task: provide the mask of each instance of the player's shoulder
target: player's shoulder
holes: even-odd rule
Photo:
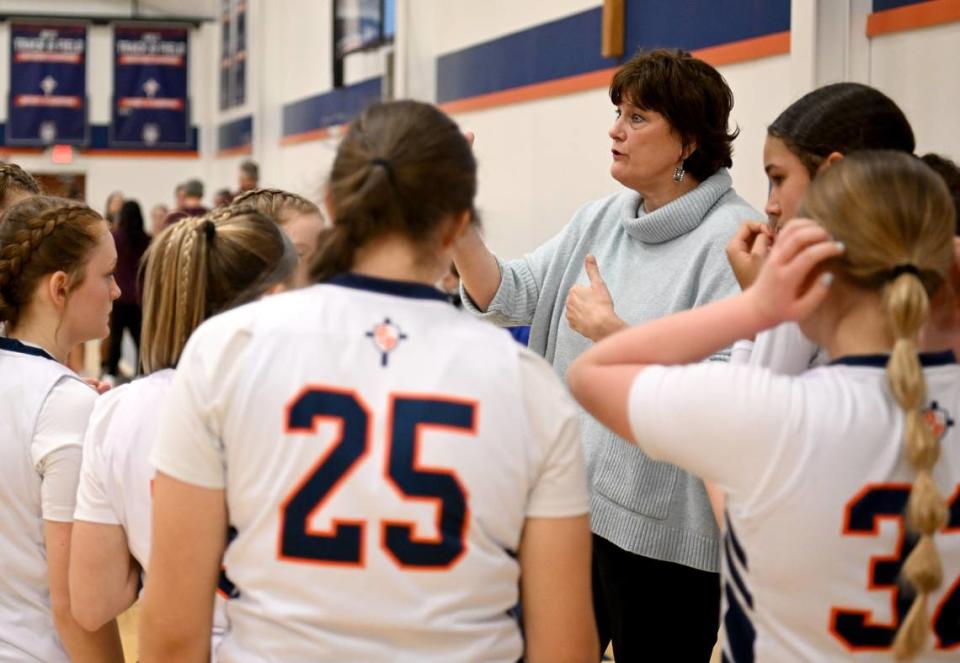
[[[521,361],[520,357],[529,355],[535,361],[539,360],[549,368],[549,364],[517,342],[508,331],[476,317],[468,312],[451,306],[437,318],[438,326],[446,339],[457,339],[478,362],[488,361],[494,356],[513,363]]]
[[[131,405],[142,402],[150,404],[161,396],[169,388],[175,374],[175,369],[163,369],[139,378],[120,386],[111,389],[98,397],[95,408],[97,410],[105,410],[117,407],[119,405]]]

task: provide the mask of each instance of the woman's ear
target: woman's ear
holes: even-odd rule
[[[58,271],[48,275],[44,289],[50,301],[57,310],[62,311],[66,306],[69,292],[68,288],[70,279],[68,275],[62,271]]]
[[[444,250],[454,245],[467,229],[473,217],[473,210],[466,210],[458,214],[453,216],[443,231],[441,238],[441,245]]]
[[[818,174],[827,170],[835,164],[844,159],[844,155],[839,152],[835,151],[830,153],[817,169]]]

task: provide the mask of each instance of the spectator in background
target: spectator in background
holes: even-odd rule
[[[185,183],[181,183],[176,186],[175,191],[175,209],[182,209],[185,204],[185,195],[186,187]]]
[[[217,208],[228,205],[232,202],[234,195],[228,188],[221,188],[215,192],[213,200],[213,207]]]
[[[124,202],[124,197],[122,192],[118,191],[113,191],[108,197],[105,205],[104,218],[107,221],[111,228],[115,228],[119,220],[119,216]]]
[[[165,227],[165,221],[170,211],[166,205],[161,203],[153,206],[150,212],[150,235],[156,237]]]
[[[259,178],[259,168],[257,163],[252,160],[245,160],[239,165],[238,182],[238,194],[258,188]]]
[[[204,185],[200,180],[195,178],[187,181],[183,184],[184,190],[184,195],[183,204],[176,210],[168,215],[165,222],[167,226],[187,217],[197,217],[202,216],[209,211],[203,204],[202,200],[204,193]]]
[[[104,380],[108,382],[118,377],[124,329],[129,332],[139,352],[142,316],[138,269],[141,258],[150,242],[144,228],[144,221],[139,203],[134,200],[128,200],[122,205],[117,226],[112,230],[117,250],[117,261],[115,273],[116,281],[121,290],[121,295],[114,303],[110,321],[109,351]]]

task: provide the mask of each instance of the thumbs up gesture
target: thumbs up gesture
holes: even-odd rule
[[[595,257],[588,254],[584,264],[590,285],[586,286],[577,284],[571,287],[566,300],[566,316],[568,323],[573,330],[596,342],[628,325],[615,314],[612,297],[600,273]]]

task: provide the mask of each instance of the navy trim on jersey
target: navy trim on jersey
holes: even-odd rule
[[[737,557],[746,570],[748,567],[747,558],[746,554],[735,533],[729,518],[729,514],[725,511],[726,536],[731,542]]]
[[[885,368],[889,360],[889,354],[868,354],[866,355],[852,355],[841,357],[831,361],[829,365],[842,365],[868,367]],[[957,360],[952,350],[947,350],[940,352],[927,352],[918,354],[919,361],[922,367],[932,367],[956,364]]]
[[[742,607],[735,593],[729,583],[724,583],[724,592],[727,604],[727,609],[724,618],[724,624],[727,636],[727,643],[730,649],[733,663],[754,663],[755,657],[754,646],[756,638],[756,631],[750,619]]]
[[[437,300],[449,303],[448,295],[431,286],[421,283],[385,279],[352,273],[342,273],[331,278],[325,283],[339,286],[370,291],[390,295],[415,299]]]
[[[726,564],[731,577],[750,608],[753,608],[753,600],[752,593],[748,590],[744,581],[733,559],[733,552],[731,548],[731,537],[728,535],[724,537],[724,543],[726,550]]]
[[[722,660],[734,663],[753,663],[755,655],[754,650],[756,631],[748,613],[743,607],[737,594],[728,582],[723,582],[723,589],[726,602],[726,610],[723,618],[727,636],[727,643],[732,659],[727,657],[725,651]],[[745,573],[749,569],[747,555],[742,547],[729,519],[729,514],[725,513],[726,529],[724,536],[726,566],[741,595],[751,610],[753,609],[753,597],[736,565],[738,561]]]
[[[34,356],[56,361],[52,356],[43,349],[25,344],[16,339],[5,337],[0,337],[0,350],[4,350],[17,353]]]

